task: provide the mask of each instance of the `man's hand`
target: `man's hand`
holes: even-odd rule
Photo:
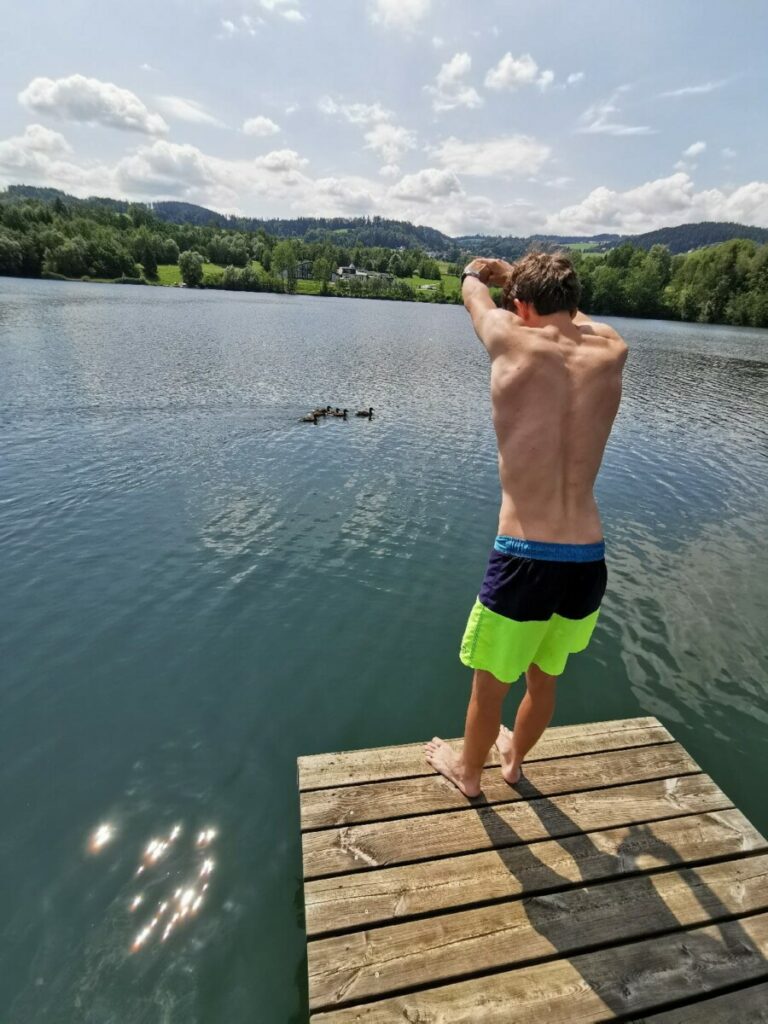
[[[500,287],[504,284],[509,273],[512,268],[512,265],[503,260],[484,258],[477,258],[469,263],[464,269],[467,271],[471,270],[479,273],[481,282],[489,286],[495,286]]]

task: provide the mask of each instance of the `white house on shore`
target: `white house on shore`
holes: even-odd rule
[[[389,273],[366,270],[358,270],[353,263],[346,266],[339,266],[332,275],[332,281],[356,279],[354,280],[372,280],[376,279],[390,282],[394,280],[394,275]]]

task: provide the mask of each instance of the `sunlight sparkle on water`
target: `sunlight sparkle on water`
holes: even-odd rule
[[[132,952],[136,953],[149,943],[157,929],[159,942],[166,942],[175,929],[197,915],[203,904],[215,863],[212,857],[206,856],[200,862],[192,851],[208,846],[218,835],[217,829],[207,828],[198,834],[191,851],[193,860],[197,860],[194,878],[179,886],[176,881],[172,896],[168,893],[158,903],[154,914],[137,932],[130,947]],[[136,874],[153,870],[182,833],[182,825],[176,824],[166,838],[152,838],[142,852],[142,860]],[[133,912],[144,902],[145,893],[135,894],[128,908]],[[169,870],[165,872],[167,879],[172,873],[178,878],[171,859]]]
[[[90,837],[88,843],[88,848],[91,853],[99,853],[114,837],[115,833],[115,829],[113,825],[109,823],[104,823],[95,830]]]

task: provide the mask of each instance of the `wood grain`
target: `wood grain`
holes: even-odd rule
[[[635,1019],[631,1024],[768,1024],[768,983],[755,985],[676,1009]]]
[[[723,810],[732,806],[731,802],[705,774],[698,774],[499,805],[423,816],[417,819],[407,819],[304,833],[302,841],[305,879],[309,879],[458,854],[518,845],[537,840],[702,812]]]
[[[298,757],[298,777],[300,791],[432,774],[432,770],[424,761],[423,742],[411,744]],[[529,762],[550,758],[668,741],[673,738],[655,717],[651,716],[574,725],[550,727],[528,757]],[[487,763],[498,766],[498,755],[494,747]],[[452,739],[451,743],[458,749],[461,739]]]
[[[680,864],[698,859],[726,857],[752,850],[768,849],[768,843],[739,810],[733,809],[659,821],[648,825],[633,825],[537,843],[534,848],[515,847],[311,881],[305,883],[306,929],[310,938],[329,931],[351,929],[496,900],[627,874],[636,871]]]
[[[310,1008],[321,1009],[457,979],[470,973],[488,972],[549,957],[569,955],[597,945],[612,944],[753,911],[768,911],[768,854],[689,869],[683,868],[650,876],[644,875],[452,913],[314,941],[308,945]]]
[[[760,914],[721,924],[688,928],[666,935],[455,983],[312,1016],[312,1024],[390,1024],[407,1021],[423,1024],[575,1024],[593,1024],[625,1015],[638,1016],[677,1000],[697,998],[704,993],[765,976],[768,956],[768,914]]]
[[[440,775],[311,791],[303,794],[301,802],[301,822],[303,830],[386,820],[486,804],[497,804],[529,799],[539,796],[590,790],[605,786],[694,773],[702,770],[680,744],[672,742],[629,749],[538,761],[524,767],[524,776],[516,787],[509,786],[502,777],[500,768],[490,768],[483,771],[482,796],[471,801]]]

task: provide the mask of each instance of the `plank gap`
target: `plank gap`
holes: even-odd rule
[[[528,970],[534,967],[559,961],[569,961],[574,957],[580,957],[599,952],[626,947],[683,933],[693,933],[705,928],[716,928],[721,925],[766,915],[766,908],[759,908],[748,912],[713,917],[695,926],[683,925],[676,927],[650,930],[641,936],[633,936],[628,939],[603,943],[591,943],[575,948],[565,955],[559,951],[552,954],[518,961],[512,966],[508,964],[476,971],[463,972],[441,978],[433,984],[423,984],[399,987],[372,995],[359,995],[349,1000],[342,999],[337,1002],[319,1005],[313,1008],[313,1014],[358,1007],[388,999],[400,997],[501,974]],[[646,1008],[645,1013],[656,1013],[671,1006],[671,1002],[654,1004]],[[637,1021],[637,1013],[627,1016],[605,1018],[613,1020]],[[762,975],[749,980],[756,983],[764,980]],[[722,994],[720,989],[710,990],[709,995]],[[690,999],[678,1000],[679,1005],[686,1006]],[[765,976],[768,977],[768,962]]]
[[[462,851],[462,853],[480,852],[487,849],[495,850],[512,848],[518,846],[530,846],[553,839],[557,840],[579,835],[589,835],[603,829],[597,828],[587,830],[576,828],[575,830],[563,833],[556,836],[548,835],[534,838],[528,841],[517,843],[501,844],[490,848],[486,847],[478,848]],[[398,867],[419,863],[442,860],[459,855],[455,852],[440,854],[432,854],[414,859],[398,861],[394,864],[382,864],[355,868],[355,874],[364,874],[374,870],[385,870],[391,867]],[[632,825],[642,825],[684,817],[690,815],[690,810],[684,810],[679,813],[650,818],[636,818],[611,825],[611,828],[620,828]],[[312,876],[310,880],[340,877],[352,873],[347,870],[330,872]],[[709,811],[719,811],[736,809],[732,803],[728,802],[707,809]]]
[[[743,992],[747,994],[753,989],[758,989],[768,981],[768,969],[765,975],[757,976],[746,981],[738,982],[705,992],[698,995],[659,1004],[638,1017],[636,1012],[616,1016],[611,1019],[619,1024],[652,1024],[664,1014],[677,1009],[681,1009],[714,1003],[718,999],[728,995]],[[707,1016],[707,1018],[697,1018],[697,1021],[708,1022],[711,1018],[714,1024],[714,1019]],[[750,1016],[743,1023],[757,1019]],[[740,1024],[743,1018],[739,1017]],[[761,1020],[766,1019],[764,1015]]]
[[[658,875],[728,862],[745,860],[753,857],[766,856],[765,847],[728,853],[649,868],[643,868],[594,879],[583,879],[557,886],[538,888],[513,895],[459,904],[452,906],[359,924],[307,934],[307,946],[318,940],[350,935],[360,931],[370,932],[383,928],[462,912],[505,904],[512,904],[531,897],[571,891],[588,886],[592,888],[614,883],[619,880]],[[429,859],[449,859],[450,857]],[[737,916],[750,916],[746,913]],[[580,835],[589,835],[581,831]]]
[[[384,783],[408,781],[412,779],[425,778],[438,774],[432,768],[424,771],[389,776],[379,779],[361,779],[356,781],[340,782],[322,786],[310,785],[299,789],[300,795],[327,790],[340,789],[352,789],[360,786]],[[539,764],[544,761],[565,761],[581,757],[590,757],[597,754],[636,750],[651,746],[664,746],[678,742],[671,736],[667,739],[654,738],[644,742],[621,746],[612,747],[606,750],[600,749],[585,751],[578,751],[568,754],[551,755],[543,758],[530,757],[526,764],[533,763]],[[501,767],[499,760],[483,766],[483,772]]]

